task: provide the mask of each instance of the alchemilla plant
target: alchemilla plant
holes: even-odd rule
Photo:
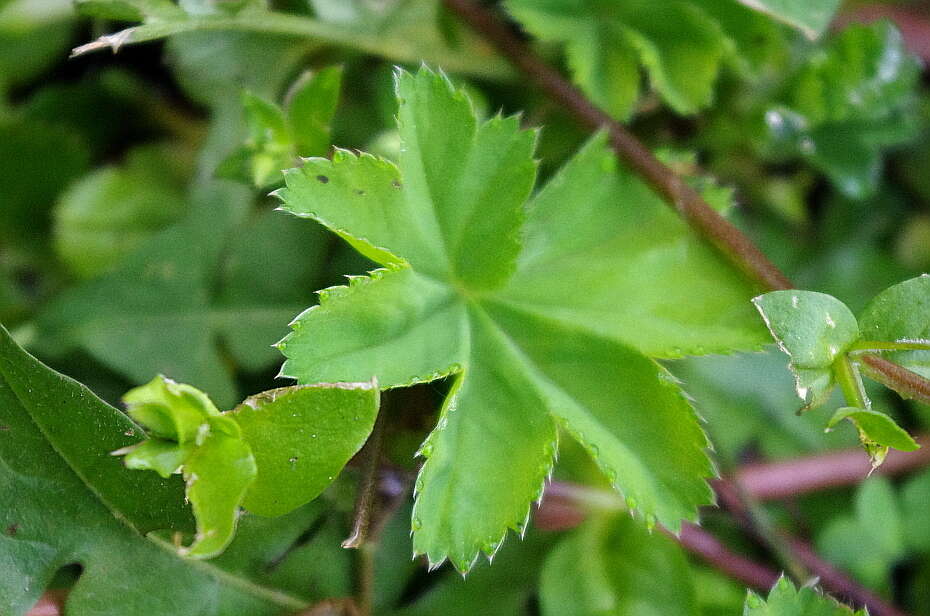
[[[930,190],[920,169],[929,159],[922,63],[908,48],[930,25],[917,8],[880,4],[841,6],[837,0],[775,1],[341,0],[82,0],[45,3],[0,1],[0,187],[0,530],[0,614],[218,616],[484,614],[516,615],[919,614],[928,610],[930,472],[921,448],[930,419]]]

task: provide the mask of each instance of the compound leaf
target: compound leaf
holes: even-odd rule
[[[419,451],[426,460],[419,477],[413,519],[415,552],[425,553],[434,566],[446,558],[465,571],[482,551],[492,556],[509,528],[520,531],[552,465],[559,422],[583,442],[613,482],[646,517],[674,529],[712,497],[704,479],[713,473],[704,449],[708,445],[685,398],[667,373],[643,354],[664,356],[759,347],[765,338],[747,303],[752,292],[742,278],[689,233],[645,186],[618,168],[601,135],[591,142],[524,212],[523,204],[535,175],[533,132],[521,132],[514,118],[494,118],[479,126],[468,100],[443,77],[423,68],[417,74],[398,73],[399,123],[403,145],[398,166],[374,157],[338,152],[331,161],[311,159],[301,168],[285,172],[286,188],[279,192],[286,210],[321,222],[388,268],[323,292],[320,304],[295,319],[292,333],[279,345],[287,359],[281,373],[302,382],[377,380],[383,388],[455,375],[437,426]],[[667,275],[676,281],[655,291],[654,283]],[[651,228],[648,240],[640,239],[642,228]],[[688,277],[680,274],[687,253]]]

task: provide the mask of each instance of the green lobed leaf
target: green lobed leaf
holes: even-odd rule
[[[548,555],[542,571],[540,583],[540,603],[543,616],[589,616],[615,614],[660,614],[664,616],[697,616],[700,612],[689,566],[680,548],[664,535],[648,533],[627,516],[621,515],[611,518],[593,518],[564,538]]]
[[[554,456],[557,423],[583,442],[613,483],[646,518],[674,529],[712,496],[704,479],[714,473],[704,450],[707,442],[688,403],[668,374],[640,352],[666,356],[759,347],[764,335],[747,302],[752,292],[739,275],[700,242],[640,183],[618,168],[601,135],[592,141],[530,205],[523,224],[523,203],[534,177],[533,133],[519,131],[515,119],[494,118],[479,126],[465,96],[426,68],[416,74],[398,73],[400,164],[338,150],[331,161],[312,159],[285,174],[286,188],[278,193],[287,211],[320,221],[387,268],[321,292],[320,305],[307,310],[292,323],[293,332],[278,345],[287,358],[281,374],[305,383],[377,379],[386,388],[455,375],[437,426],[419,451],[426,460],[419,476],[413,518],[415,552],[425,553],[433,566],[448,558],[464,572],[482,551],[492,556],[509,528],[523,532],[532,499],[538,498]],[[667,276],[673,279],[652,294],[653,283]],[[641,239],[643,227],[653,230],[648,242]],[[688,276],[680,275],[687,254]]]
[[[372,383],[339,383],[281,388],[250,397],[226,415],[236,421],[242,431],[242,437],[251,450],[257,465],[257,476],[245,496],[243,506],[250,512],[265,516],[280,516],[317,497],[333,480],[353,455],[361,449],[372,429],[378,412],[379,396],[377,385]]]
[[[914,350],[888,353],[888,359],[930,379],[930,275],[924,274],[892,286],[878,294],[866,307],[860,315],[860,327],[864,341],[896,342],[918,346],[926,346],[926,350]]]
[[[621,119],[627,119],[632,115],[639,97],[640,65],[644,67],[652,86],[673,109],[682,114],[694,113],[712,101],[714,84],[720,70],[727,43],[719,24],[696,2],[677,1],[656,3],[645,0],[622,2],[615,0],[576,0],[568,3],[555,0],[507,0],[507,9],[533,34],[543,40],[564,43],[575,80],[596,103]]]
[[[796,389],[806,408],[816,407],[828,397],[835,384],[832,368],[834,361],[845,352],[859,337],[859,328],[855,317],[844,303],[829,295],[810,291],[788,290],[771,292],[752,299],[779,346],[790,357],[790,366],[796,377]]]
[[[775,19],[798,29],[810,38],[816,38],[827,28],[840,4],[841,0],[739,0],[742,4],[770,16]]]
[[[845,606],[809,587],[796,588],[784,575],[775,585],[770,592],[766,600],[751,592],[747,596],[743,614],[747,616],[868,616],[865,610],[855,611]]]
[[[185,500],[191,502],[198,530],[192,544],[178,547],[179,554],[195,558],[210,558],[220,553],[232,541],[242,500],[257,474],[256,461],[235,420],[221,414],[204,393],[186,384],[178,384],[160,375],[147,384],[133,389],[123,397],[130,415],[148,427],[157,438],[114,451],[114,455],[127,455],[126,466],[133,469],[152,469],[164,477],[181,469],[186,485]]]
[[[606,135],[598,135],[576,154],[528,203],[523,247],[517,271],[505,293],[498,298],[519,309],[550,317],[597,336],[617,340],[653,357],[672,358],[761,348],[768,338],[747,300],[754,293],[747,280],[703,241],[642,182],[618,163],[616,157],[606,146]],[[718,188],[704,186],[704,195],[722,206]]]

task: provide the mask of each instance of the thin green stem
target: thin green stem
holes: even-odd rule
[[[871,403],[868,397],[858,370],[850,358],[848,354],[844,354],[835,360],[834,367],[834,375],[849,405],[864,409],[871,409]]]
[[[124,45],[156,40],[180,33],[199,31],[230,31],[251,32],[308,38],[325,43],[349,48],[396,61],[414,63],[426,60],[436,64],[449,71],[467,73],[490,78],[505,78],[512,75],[512,70],[485,44],[462,46],[462,51],[450,48],[435,40],[422,40],[415,37],[365,32],[327,23],[305,16],[269,11],[258,14],[250,13],[233,16],[191,16],[148,22],[113,34],[101,36],[97,40],[75,48],[71,57],[109,48],[115,52]]]
[[[911,341],[898,341],[890,342],[882,341],[860,340],[852,345],[848,351],[852,353],[858,353],[884,351],[905,351],[922,350],[926,351],[930,350],[930,341],[921,341],[917,340]]]

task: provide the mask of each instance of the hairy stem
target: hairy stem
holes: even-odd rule
[[[901,366],[881,357],[866,354],[859,358],[867,375],[874,380],[895,391],[903,397],[916,400],[925,404],[930,404],[930,381],[918,374]]]
[[[378,415],[372,432],[361,453],[363,460],[362,477],[356,502],[352,534],[342,543],[342,547],[358,549],[358,610],[362,616],[369,616],[372,611],[374,579],[374,562],[376,543],[369,534],[373,514],[377,501],[379,466],[383,442],[385,409],[383,407]]]

